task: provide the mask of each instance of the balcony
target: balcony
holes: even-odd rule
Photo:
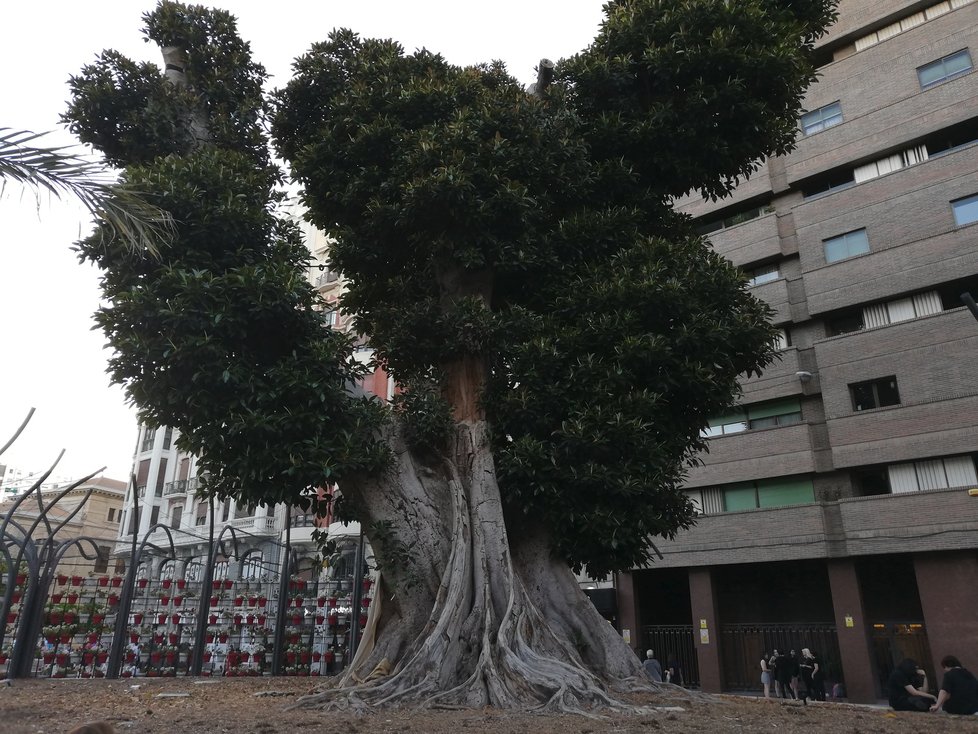
[[[775,312],[770,321],[775,324],[787,323],[792,320],[790,311],[788,287],[788,282],[784,277],[749,289],[751,294],[768,304]]]
[[[978,392],[973,373],[974,358],[978,351],[978,330],[967,308],[958,309],[819,341],[814,344],[834,464],[839,468],[972,452],[978,443],[978,429],[973,418],[978,409]],[[865,380],[889,375],[896,377],[900,398],[900,405],[854,412],[848,385]]]
[[[713,249],[739,267],[776,257],[781,255],[781,244],[778,229],[777,215],[772,212],[746,222],[711,233],[709,237]]]
[[[814,472],[815,468],[809,425],[804,423],[784,427],[750,430],[735,434],[716,437],[709,440],[709,453],[699,455],[704,464],[691,468],[685,486],[693,488],[766,478]]]
[[[163,496],[180,495],[186,494],[188,490],[188,480],[179,480],[175,481],[169,482],[164,485]]]
[[[255,516],[250,516],[231,520],[225,524],[247,533],[258,535],[272,535],[276,533],[275,522],[275,517]]]
[[[656,562],[656,567],[682,567],[798,560],[816,558],[837,558],[864,555],[974,549],[978,546],[978,501],[968,496],[967,489],[956,488],[843,499],[839,501],[700,516],[692,529],[679,533],[673,541],[657,538],[654,543],[665,558]]]
[[[760,376],[754,376],[740,381],[743,392],[742,403],[754,403],[803,393],[802,384],[796,374],[801,369],[798,349],[790,347],[777,353],[779,358],[767,367]]]

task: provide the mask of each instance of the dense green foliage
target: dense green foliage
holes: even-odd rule
[[[407,437],[428,455],[438,450],[450,411],[438,394],[453,366],[473,357],[485,366],[484,401],[508,523],[514,533],[544,529],[567,561],[596,575],[650,561],[647,539],[690,525],[693,510],[678,487],[708,417],[727,408],[736,397],[738,375],[760,370],[773,356],[766,308],[747,293],[741,276],[670,210],[671,198],[696,188],[708,196],[721,196],[763,158],[791,147],[803,88],[814,78],[812,43],[832,16],[830,0],[619,0],[606,5],[607,19],[592,47],[558,65],[555,83],[538,97],[527,94],[500,64],[461,69],[426,51],[406,55],[399,45],[338,30],[295,63],[296,77],[273,99],[272,137],[303,189],[310,220],[336,240],[329,257],[349,283],[342,304],[399,382],[412,388],[398,404],[413,426]],[[201,453],[220,490],[256,497],[287,498],[312,485],[382,465],[384,452],[371,437],[382,416],[374,405],[348,397],[344,382],[356,376],[346,338],[322,330],[300,270],[304,256],[293,228],[274,217],[276,172],[268,163],[260,124],[266,107],[258,91],[265,72],[253,64],[228,15],[166,2],[146,19],[152,41],[187,47],[187,88],[170,88],[153,65],[138,66],[108,51],[74,80],[68,120],[81,138],[100,148],[182,220],[178,240],[156,261],[83,242],[80,252],[106,269],[107,306],[98,317],[117,352],[112,377],[125,384],[146,421],[180,427],[186,448]]]
[[[459,354],[484,355],[491,369],[485,405],[494,429],[496,464],[513,531],[544,525],[564,558],[596,575],[650,561],[648,536],[671,534],[692,522],[692,509],[679,488],[684,468],[703,445],[698,432],[709,416],[726,408],[737,393],[736,375],[758,370],[772,358],[766,308],[748,295],[736,270],[712,252],[669,207],[670,198],[695,187],[712,196],[723,194],[765,156],[785,151],[793,141],[801,94],[814,75],[810,45],[832,13],[828,2],[627,1],[609,3],[607,20],[592,47],[557,66],[557,83],[541,98],[530,97],[497,65],[462,70],[425,51],[408,55],[394,42],[363,39],[341,30],[297,61],[295,78],[278,96],[272,136],[303,186],[312,221],[337,239],[330,256],[351,284],[343,302],[400,381],[435,375]],[[467,298],[453,298],[453,268],[461,269],[475,286]]]
[[[165,3],[146,17],[148,38],[161,45],[187,43],[208,53],[188,55],[187,89],[169,87],[155,64],[136,65],[110,50],[71,81],[73,99],[65,118],[83,141],[100,148],[113,163],[125,166],[125,180],[178,218],[177,236],[154,256],[93,236],[77,245],[81,257],[103,268],[102,289],[108,303],[95,317],[115,351],[108,368],[114,381],[123,383],[143,422],[180,429],[179,447],[199,455],[209,490],[253,501],[297,501],[305,489],[330,483],[335,474],[382,465],[385,451],[369,439],[383,412],[365,400],[351,398],[348,387],[363,371],[352,359],[351,339],[328,329],[314,306],[319,300],[304,277],[307,254],[296,226],[278,214],[280,172],[268,162],[267,142],[262,131],[264,70],[249,59],[247,46],[234,33],[234,20],[226,13]],[[195,140],[188,118],[195,114],[206,123],[207,141]]]

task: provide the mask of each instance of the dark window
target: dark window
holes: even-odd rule
[[[171,518],[171,529],[179,529],[182,519],[183,505],[177,505],[172,509]]]
[[[110,553],[110,548],[107,546],[98,546],[97,551],[97,556],[94,567],[94,573],[107,573]]]
[[[963,49],[954,53],[922,66],[917,69],[918,78],[922,89],[926,89],[943,82],[959,77],[971,71],[972,67],[971,59],[967,49]]]
[[[150,525],[152,526],[158,523],[159,519],[160,509],[160,505],[154,505],[152,509],[151,516]]]
[[[109,508],[108,511],[107,521],[110,522],[114,521],[115,517],[115,508]]]
[[[171,447],[173,429],[168,427],[167,427],[165,431],[164,436],[163,449],[168,451]]]
[[[854,410],[859,411],[895,405],[901,404],[897,383],[897,379],[893,376],[849,385]]]
[[[225,500],[223,504],[222,511],[222,521],[226,522],[229,518],[230,510],[230,500]]]
[[[855,332],[863,329],[864,327],[862,312],[858,311],[850,314],[837,317],[831,320],[828,324],[829,335],[832,336]]]
[[[145,426],[141,445],[140,452],[152,451],[156,430]]]

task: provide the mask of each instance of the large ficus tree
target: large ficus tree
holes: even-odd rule
[[[67,122],[179,220],[178,235],[153,258],[92,238],[80,244],[80,254],[103,267],[107,305],[97,316],[117,354],[109,367],[149,423],[180,428],[182,447],[201,454],[208,491],[256,501],[297,501],[312,487],[338,481],[346,514],[361,520],[382,568],[383,586],[358,655],[335,687],[307,699],[312,706],[340,701],[575,709],[614,704],[613,691],[641,684],[639,661],[579,590],[571,569],[599,576],[648,563],[653,536],[670,537],[693,522],[692,508],[680,489],[684,469],[704,445],[698,434],[708,417],[731,406],[739,375],[759,371],[773,356],[766,308],[746,293],[743,278],[670,209],[671,199],[693,189],[721,197],[765,158],[791,149],[803,88],[814,79],[813,43],[833,17],[831,0],[615,0],[592,46],[557,65],[552,82],[528,92],[498,64],[460,69],[427,50],[407,55],[397,43],[339,30],[296,61],[294,79],[269,100],[262,96],[263,73],[223,12],[165,2],[146,17],[146,36],[163,48],[167,71],[106,52],[74,78]],[[267,154],[266,121],[277,152],[301,183],[309,219],[334,239],[329,256],[348,284],[341,304],[403,390],[390,410],[355,393],[359,373],[348,337],[325,328],[303,274],[306,256],[294,226],[275,214],[280,175]]]

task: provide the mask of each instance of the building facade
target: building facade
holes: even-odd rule
[[[759,688],[761,653],[811,646],[827,661],[830,681],[844,681],[850,700],[875,701],[895,661],[914,657],[935,677],[942,655],[953,653],[974,668],[978,661],[978,501],[966,491],[978,484],[978,386],[973,367],[978,356],[978,325],[959,295],[978,291],[978,1],[923,2],[840,0],[838,21],[819,45],[820,79],[807,93],[795,151],[767,161],[727,199],[709,203],[694,193],[676,202],[676,207],[694,218],[715,249],[743,270],[755,295],[772,306],[781,356],[759,377],[744,380],[741,408],[709,422],[709,451],[688,475],[687,491],[702,515],[694,529],[656,545],[662,557],[651,567],[618,578],[620,622],[637,648],[657,645],[663,658],[673,647],[705,691]]]

